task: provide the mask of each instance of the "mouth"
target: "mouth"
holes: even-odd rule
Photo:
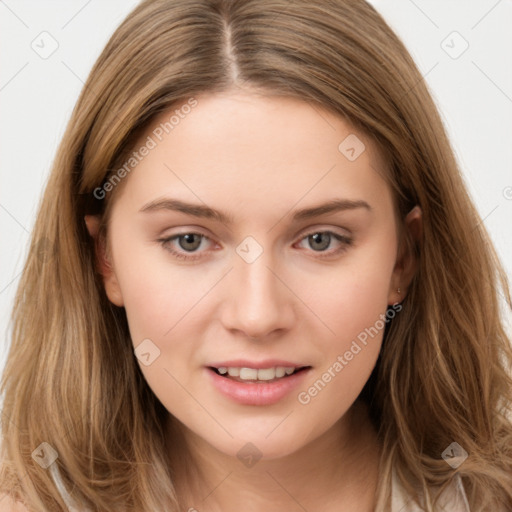
[[[276,404],[283,400],[290,400],[290,395],[303,385],[313,367],[294,362],[280,359],[268,359],[259,361],[243,359],[233,359],[235,360],[211,362],[204,368],[214,389],[226,398],[241,405],[260,406],[266,406]]]
[[[272,366],[265,368],[236,367],[234,366],[221,366],[217,367],[211,366],[208,369],[223,378],[233,381],[243,383],[264,383],[269,384],[274,382],[283,381],[299,373],[309,370],[312,366]]]

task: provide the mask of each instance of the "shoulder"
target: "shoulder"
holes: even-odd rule
[[[451,485],[443,493],[440,498],[441,511],[449,512],[470,512],[470,509],[466,493],[461,478],[457,475]]]
[[[13,501],[11,497],[5,493],[0,495],[0,510],[3,512],[28,512],[28,509],[24,505],[19,502]]]
[[[439,512],[471,512],[461,478],[457,476],[454,481],[444,490],[439,499]],[[398,479],[393,473],[392,486],[392,512],[420,512],[421,508],[416,504],[413,498],[408,495],[400,484]],[[433,491],[437,491],[434,487]]]

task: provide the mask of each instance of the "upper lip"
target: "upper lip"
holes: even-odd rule
[[[208,365],[209,367],[218,368],[225,367],[261,369],[267,368],[280,367],[286,367],[301,368],[307,366],[303,364],[282,360],[274,359],[269,359],[261,361],[252,361],[240,359],[232,360],[219,362],[215,362]]]

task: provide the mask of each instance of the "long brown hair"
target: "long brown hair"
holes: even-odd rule
[[[102,214],[105,226],[113,195],[95,201],[94,193],[120,167],[137,138],[156,115],[203,92],[220,92],[241,86],[313,102],[338,114],[373,140],[387,161],[387,176],[401,220],[415,204],[423,210],[422,243],[411,244],[420,264],[400,313],[388,325],[379,361],[361,397],[368,402],[382,445],[377,511],[388,510],[392,467],[409,492],[421,491],[426,497],[425,510],[434,511],[430,486],[447,486],[456,474],[461,476],[473,511],[497,511],[499,506],[512,510],[512,426],[510,418],[512,349],[500,315],[499,292],[511,309],[512,305],[506,276],[486,231],[467,192],[439,114],[418,69],[402,43],[372,6],[361,0],[242,0],[146,0],[136,7],[111,38],[89,76],[65,132],[39,210],[13,313],[13,338],[1,384],[3,400],[1,489],[36,509],[67,510],[50,473],[35,460],[58,454],[53,464],[76,503],[98,511],[129,510],[176,511],[180,509],[166,455],[174,452],[163,430],[168,413],[150,390],[135,360],[124,311],[108,301],[95,266],[94,248],[83,221],[86,213]],[[442,452],[456,441],[470,456],[455,470],[442,459]]]

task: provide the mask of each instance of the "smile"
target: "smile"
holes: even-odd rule
[[[218,374],[237,381],[270,381],[283,378],[303,369],[301,368],[277,366],[278,367],[258,368],[260,369],[244,367],[225,367],[213,368]]]
[[[270,366],[258,368],[253,368],[246,366],[222,366],[209,366],[205,368],[213,386],[220,394],[229,399],[243,405],[256,405],[261,406],[275,404],[291,394],[298,387],[302,384],[307,374],[312,370],[312,366]]]

